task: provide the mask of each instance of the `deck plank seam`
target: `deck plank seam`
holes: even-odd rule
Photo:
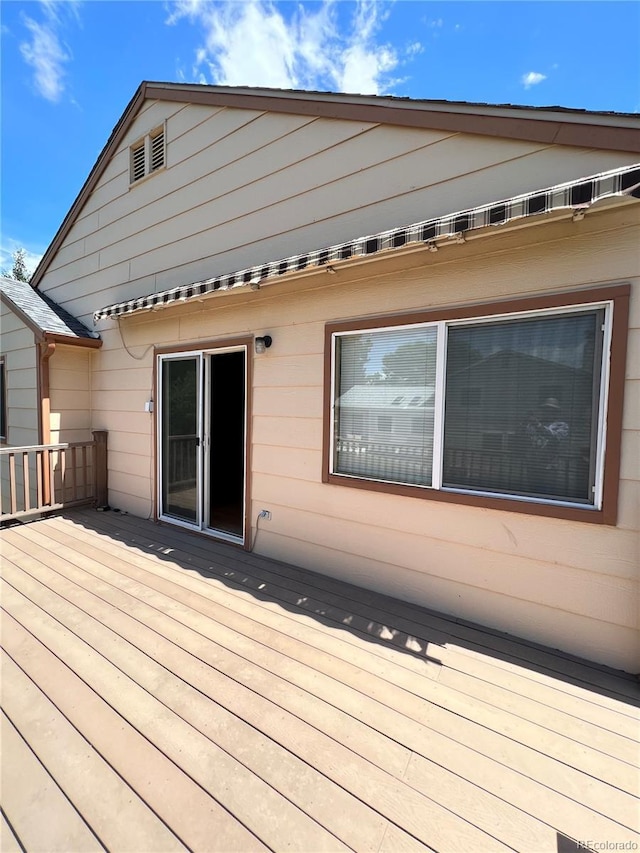
[[[632,675],[616,671],[606,667],[560,652],[550,654],[549,650],[538,644],[528,641],[519,643],[517,638],[503,632],[499,632],[480,626],[473,626],[467,629],[467,621],[452,617],[446,620],[448,625],[463,627],[469,631],[515,646],[523,651],[533,648],[551,659],[552,663],[556,664],[560,661],[581,667],[582,672],[586,669],[592,672],[592,680],[574,676],[577,686],[593,684],[596,678],[596,672],[600,678],[605,676],[614,679],[616,686],[610,690],[623,696],[625,700],[638,698],[638,692],[636,682]],[[400,603],[380,593],[362,590],[369,601],[387,600],[395,603],[395,609]],[[129,537],[115,540],[123,547],[133,547],[131,543],[136,539],[136,533],[130,533]],[[361,596],[357,594],[361,589],[350,584],[346,584],[353,592],[353,598],[349,598],[354,604],[359,605]],[[171,530],[171,535],[176,541],[185,542],[184,537],[188,534]],[[114,525],[110,524],[108,520],[102,519],[98,522],[105,531],[114,530]],[[285,568],[289,565],[263,557],[261,561],[269,563],[269,568],[263,571],[272,571],[271,563],[277,563]],[[526,657],[517,657],[515,654],[511,656],[516,665],[521,665],[529,662]],[[443,616],[426,608],[421,608],[433,618],[443,621]],[[248,562],[248,555],[244,552],[239,552],[238,556],[233,557],[240,562]],[[491,648],[487,641],[483,643],[470,641],[472,645],[476,645],[481,649]],[[205,550],[200,544],[191,544],[191,552],[197,552]],[[555,672],[566,676],[566,672],[556,669],[549,669],[549,672]],[[410,603],[401,602],[402,608],[411,607]],[[188,562],[193,562],[189,556],[189,552],[184,551]],[[321,577],[316,573],[309,571],[309,575]],[[137,545],[141,552],[146,553],[142,547]],[[405,619],[399,613],[396,618]],[[110,538],[109,534],[105,532],[105,537]],[[228,552],[224,552],[224,556],[228,557]],[[439,631],[446,632],[443,627]],[[464,640],[464,636],[458,639]]]
[[[99,656],[104,657],[103,653],[98,650],[90,643],[71,628],[60,621],[57,617],[52,614],[49,614],[52,620],[59,623],[63,628],[71,633],[73,633],[81,642],[85,643],[95,650],[94,651],[99,655]],[[152,694],[150,694],[148,690],[144,687],[140,685],[137,685],[143,690],[148,693],[152,698],[154,700],[158,702],[158,704],[161,704],[169,710],[172,714],[176,714],[176,716],[178,716],[176,712],[175,712],[160,699]],[[453,815],[452,816],[460,820],[464,823],[468,824],[470,826],[475,826],[472,824],[467,820],[465,818],[458,815],[445,807],[438,804],[436,804],[439,808],[449,812]],[[129,674],[119,666],[111,661],[107,658],[105,658],[105,660],[125,675],[125,677],[131,680],[135,683],[137,683],[135,681],[130,674]],[[84,682],[84,679],[77,671],[73,670],[77,676],[83,680]],[[36,608],[42,609],[36,602],[32,602]],[[479,831],[483,833],[488,835],[485,830],[478,830]],[[186,720],[184,721],[188,724],[187,725],[191,726],[193,725]],[[146,737],[146,735],[138,729],[139,733]],[[56,654],[52,649],[47,646],[49,650],[53,652],[53,654]],[[191,777],[198,785],[197,780],[196,780]],[[171,760],[170,756],[165,756]],[[389,820],[388,816],[383,815],[383,817],[387,817]],[[162,664],[158,664],[158,666],[162,666]],[[117,709],[113,709],[117,712],[118,714]],[[182,767],[183,772],[186,772]],[[235,815],[236,819],[240,819],[236,816]],[[308,819],[313,820],[313,817]],[[475,827],[476,831],[479,828]],[[402,780],[395,780],[399,782]],[[264,844],[264,839],[261,839],[263,842]],[[421,796],[425,796],[423,793]],[[46,609],[44,612],[47,613]],[[221,747],[220,747],[218,748],[225,749]],[[177,678],[180,680],[178,676]],[[102,697],[103,699],[106,697]],[[408,787],[410,786],[406,786],[404,787]],[[427,797],[427,799],[431,799],[429,798]],[[222,804],[223,806],[224,808],[224,804]],[[348,750],[348,747],[344,747],[347,748]],[[42,642],[41,639],[40,642]],[[127,642],[126,639],[125,642]],[[109,700],[104,700],[107,701]],[[391,821],[394,822],[396,821]]]
[[[570,765],[566,765],[566,763],[564,764],[569,767],[570,767]],[[549,757],[547,756],[545,755],[545,757]],[[500,734],[499,731],[498,734]],[[544,755],[543,752],[542,754]],[[582,771],[577,771],[580,772]],[[481,725],[480,723],[479,725]]]

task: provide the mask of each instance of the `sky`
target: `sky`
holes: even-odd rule
[[[14,250],[25,248],[28,269],[33,269],[53,238],[127,104],[142,80],[302,89],[531,106],[558,106],[601,111],[640,112],[640,3],[630,0],[538,0],[477,0],[438,2],[427,0],[327,0],[294,2],[187,0],[0,0],[1,191],[0,272],[11,268]]]

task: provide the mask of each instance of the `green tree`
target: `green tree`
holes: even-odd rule
[[[29,282],[32,276],[27,272],[26,263],[26,251],[22,248],[18,248],[13,254],[13,264],[12,269],[4,272],[3,276],[22,282]]]
[[[353,386],[369,383],[372,379],[367,373],[367,366],[373,341],[371,335],[365,334],[350,336],[345,336],[340,339],[340,361],[341,367],[340,388],[342,395]]]
[[[402,344],[394,350],[385,354],[382,359],[383,368],[386,379],[392,383],[418,386],[426,384],[431,385],[435,383],[435,339],[431,341],[418,341]]]

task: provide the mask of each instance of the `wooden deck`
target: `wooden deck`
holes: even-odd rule
[[[640,840],[638,748],[640,691],[634,678],[532,644],[173,529],[121,515],[80,510],[2,531],[2,851],[251,851],[462,851],[560,851],[580,849],[575,843],[637,846]]]

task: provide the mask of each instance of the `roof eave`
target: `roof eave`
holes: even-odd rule
[[[99,180],[113,152],[122,139],[146,98],[147,81],[143,81],[135,93],[112,132],[85,182],[50,244],[32,275],[30,282],[33,288],[37,289],[49,264],[57,252],[89,196]]]
[[[85,337],[71,333],[67,335],[60,332],[54,332],[48,331],[39,325],[18,305],[4,291],[0,295],[0,301],[4,302],[11,311],[33,332],[36,342],[41,342],[39,341],[91,348],[98,348],[102,346],[102,339],[99,337]]]
[[[43,332],[43,340],[49,343],[54,343],[63,345],[81,347],[91,349],[98,349],[102,347],[103,342],[101,338],[97,337],[90,338],[71,335],[66,335],[59,333]]]

